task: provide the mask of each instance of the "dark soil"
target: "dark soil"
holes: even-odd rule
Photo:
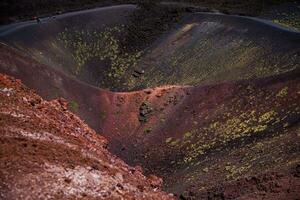
[[[131,3],[135,3],[144,4],[149,2],[149,0],[88,0],[84,1],[78,0],[43,0],[45,1],[33,0],[29,1],[25,0],[4,0],[0,2],[0,24],[5,24],[20,20],[29,19],[38,16],[38,17],[56,13],[67,12],[67,11],[84,9],[91,8],[98,6],[114,5],[118,4]],[[249,1],[225,0],[175,0],[175,2],[188,2],[194,5],[204,6],[213,9],[217,9],[223,11],[223,12],[238,13],[245,15],[257,15],[263,10],[270,6],[282,2],[286,2],[283,0],[267,0],[261,1],[257,0]],[[159,2],[160,0],[155,1]]]
[[[185,7],[177,6],[164,6],[156,4],[144,5],[142,4],[139,9],[135,11],[132,15],[130,19],[130,24],[126,26],[124,33],[124,37],[121,41],[121,46],[122,44],[124,50],[129,52],[145,50],[147,48],[163,33],[171,29],[174,25],[186,11]]]
[[[91,11],[87,14],[78,13],[74,16],[51,19],[44,19],[42,23],[31,22],[22,28],[23,24],[12,25],[1,35],[0,40],[22,51],[43,64],[54,67],[87,83],[102,88],[106,88],[112,91],[131,91],[164,85],[195,85],[247,78],[258,77],[286,72],[296,67],[300,57],[298,44],[300,36],[275,27],[269,26],[261,22],[236,16],[193,13],[188,13],[185,7],[160,5],[147,5],[138,9],[134,6],[109,7],[104,10]],[[110,32],[105,30],[103,26],[112,27],[119,27],[120,29]],[[109,36],[110,40],[100,39],[104,34]],[[115,41],[111,45],[107,41]]]

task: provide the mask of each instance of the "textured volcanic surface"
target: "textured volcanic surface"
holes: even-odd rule
[[[65,72],[80,79],[97,86],[101,85],[103,89],[107,87],[104,83],[109,81],[106,75],[110,72],[108,69],[111,64],[112,56],[116,56],[116,46],[115,41],[120,34],[121,27],[127,24],[129,15],[135,10],[136,6],[132,5],[124,5],[122,6],[116,6],[93,9],[85,11],[80,11],[75,13],[68,13],[56,16],[55,18],[51,17],[42,19],[40,23],[34,20],[5,26],[1,27],[1,40],[9,45],[17,48],[41,63],[48,65]],[[105,52],[100,50],[106,49]]]
[[[30,26],[16,30],[12,27],[4,30],[14,30],[9,33],[2,34],[0,39],[11,46],[0,43],[0,72],[10,75],[22,80],[27,86],[36,90],[43,98],[50,99],[61,97],[67,98],[69,108],[76,113],[108,140],[108,149],[131,166],[141,165],[146,174],[155,174],[163,178],[165,190],[173,193],[182,199],[300,199],[300,181],[299,177],[300,133],[299,121],[300,117],[300,34],[257,19],[245,17],[202,13],[184,14],[182,20],[170,31],[165,33],[148,48],[140,52],[130,51],[129,55],[119,47],[125,29],[119,28],[120,24],[131,24],[134,19],[127,10],[136,11],[136,7],[127,5],[102,9],[100,13],[92,11],[72,16],[59,16],[49,21],[42,19],[41,23],[29,22]],[[95,33],[90,31],[102,22],[92,20],[85,23],[87,17],[95,19],[107,19],[104,24],[111,28],[101,27]],[[104,13],[124,13],[117,18],[105,18]],[[95,87],[92,84],[118,92],[113,92]],[[151,176],[156,183],[160,180]]]
[[[156,42],[153,46],[141,60],[139,67],[145,71],[145,76],[139,80],[137,85],[142,84],[151,87],[167,84],[176,85],[198,85],[211,84],[221,82],[228,80],[239,80],[271,76],[292,70],[299,67],[300,59],[300,33],[294,33],[277,27],[271,23],[267,24],[259,19],[237,16],[222,15],[214,14],[197,13],[185,17],[177,27],[170,33]]]
[[[292,73],[256,80],[225,83],[200,87],[190,87],[186,88],[176,87],[157,89],[140,93],[119,94],[117,100],[121,101],[115,108],[115,113],[107,117],[107,126],[104,131],[111,142],[109,147],[129,163],[140,163],[149,172],[157,174],[163,177],[165,181],[165,187],[170,191],[177,193],[189,188],[194,188],[194,193],[221,182],[233,180],[274,169],[285,170],[299,162],[299,86],[299,70]],[[144,101],[153,109],[146,122],[140,124],[138,112]],[[123,148],[118,147],[123,144]]]
[[[0,195],[1,199],[173,199],[165,194],[158,191],[161,180],[153,175],[148,179],[136,168],[130,167],[118,158],[109,153],[106,149],[107,141],[103,137],[98,135],[77,117],[68,111],[66,102],[62,99],[47,102],[25,87],[18,81],[0,73],[0,144]]]
[[[157,174],[164,178],[164,186],[166,190],[186,196],[192,196],[205,199],[215,195],[219,196],[240,198],[245,197],[257,192],[258,197],[266,196],[271,199],[276,195],[281,194],[282,199],[299,197],[299,179],[295,172],[299,157],[299,70],[284,74],[262,79],[255,79],[247,81],[237,81],[205,86],[187,87],[169,86],[128,93],[114,93],[92,87],[83,83],[69,78],[63,74],[36,62],[25,56],[19,55],[19,52],[2,44],[1,49],[1,71],[22,79],[27,84],[47,98],[54,98],[53,88],[57,88],[61,95],[77,101],[79,105],[78,113],[90,124],[96,125],[104,136],[109,139],[109,149],[133,166],[140,165],[149,173]],[[141,118],[140,109],[145,102],[151,111],[144,122],[140,122]],[[27,73],[34,70],[34,77]]]
[[[20,50],[42,63],[63,71],[89,84],[114,91],[130,91],[166,85],[200,85],[221,82],[225,80],[237,80],[271,76],[292,70],[299,67],[300,59],[300,34],[296,32],[290,32],[271,23],[267,24],[255,18],[217,14],[199,13],[187,13],[162,7],[156,14],[163,13],[161,17],[155,18],[155,14],[142,15],[146,10],[137,9],[135,5],[123,5],[59,15],[55,18],[41,19],[41,23],[34,21],[15,24],[2,27],[0,34],[0,40]],[[161,28],[166,25],[164,35],[158,35],[155,43],[149,46],[143,46],[149,36],[153,38],[155,27]],[[171,17],[180,22],[171,30],[167,31],[176,21],[172,22]],[[136,47],[127,52],[122,48]],[[127,33],[130,28],[137,35]],[[160,22],[165,18],[170,21]],[[132,27],[132,23],[139,24]],[[136,43],[144,47],[140,48]]]
[[[102,132],[103,121],[101,118],[101,114],[108,104],[107,103],[111,97],[111,92],[96,88],[74,79],[70,78],[63,73],[40,63],[23,54],[19,51],[6,45],[2,44],[0,46],[0,72],[7,74],[22,80],[27,86],[36,90],[39,95],[48,100],[60,97],[64,97],[68,102],[75,102],[79,105],[77,109],[72,109],[73,112],[78,113],[80,117],[87,121],[89,125],[97,131]]]

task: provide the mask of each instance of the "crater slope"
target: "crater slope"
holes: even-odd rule
[[[300,34],[255,18],[208,13],[187,13],[183,8],[163,6],[151,9],[147,8],[138,8],[133,5],[122,5],[95,9],[60,15],[54,18],[44,18],[39,22],[33,21],[5,26],[1,28],[0,38],[3,42],[12,46],[25,53],[37,61],[60,70],[85,82],[101,88],[105,88],[112,91],[123,92],[168,85],[200,85],[221,82],[225,80],[239,80],[270,76],[293,70],[299,67],[300,59]],[[153,44],[145,45],[147,38],[154,38],[158,38]],[[161,29],[161,35],[155,33],[155,29]],[[154,12],[157,8],[161,12]]]
[[[123,199],[173,199],[172,197],[159,191],[161,180],[154,176],[146,178],[139,169],[130,167],[106,150],[107,142],[102,136],[98,135],[76,116],[67,110],[67,103],[62,99],[54,100],[49,102],[45,101],[29,89],[22,85],[19,81],[4,75],[0,74],[0,143],[0,181],[0,199]]]
[[[23,80],[46,96],[51,97],[53,89],[59,88],[60,94],[72,99],[78,103],[79,107],[78,113],[90,124],[94,124],[109,141],[109,149],[131,165],[140,165],[144,168],[146,173],[154,173],[164,178],[166,190],[174,193],[206,198],[212,193],[225,195],[223,189],[227,187],[229,181],[240,180],[244,185],[236,184],[235,188],[246,188],[242,195],[249,195],[260,187],[247,186],[249,180],[244,177],[254,177],[259,180],[264,176],[273,178],[272,170],[276,175],[274,179],[278,182],[289,180],[293,183],[286,189],[294,192],[288,193],[293,198],[298,196],[297,190],[298,177],[293,175],[299,161],[299,70],[267,78],[230,82],[205,86],[191,87],[168,86],[134,92],[114,93],[92,87],[86,84],[69,78],[61,73],[39,64],[23,56],[17,57],[17,51],[2,45],[2,51],[6,56],[1,58],[2,62],[1,69]],[[271,198],[274,193],[267,190],[260,191],[262,195],[268,194]],[[36,76],[31,76],[24,71],[29,69],[35,71]],[[279,186],[279,191],[286,197],[285,189]],[[218,189],[217,184],[225,182],[222,190]],[[262,180],[261,184],[274,184]],[[236,192],[237,197],[242,194]],[[227,195],[233,195],[230,191]],[[14,66],[13,68],[4,66]],[[208,195],[207,190],[211,191]],[[14,60],[9,58],[13,56]]]
[[[108,60],[95,56],[87,57],[91,50],[82,43],[84,51],[79,51],[80,56],[90,59],[77,74],[67,69],[77,69],[78,63],[74,54],[74,46],[68,51],[63,41],[43,39],[48,43],[56,42],[60,44],[58,52],[71,53],[63,59],[72,60],[76,65],[65,66],[45,51],[57,52],[50,45],[40,48],[38,43],[33,43],[30,48],[20,41],[29,39],[18,37],[4,42],[12,46],[0,44],[0,71],[18,78],[47,99],[62,96],[66,98],[70,109],[81,116],[90,125],[108,139],[108,148],[131,166],[141,165],[146,174],[156,174],[164,179],[164,190],[174,193],[181,199],[275,199],[299,199],[299,159],[300,75],[299,67],[300,39],[299,33],[291,32],[252,18],[211,14],[196,13],[184,15],[180,23],[164,34],[140,54],[138,51],[121,58],[126,64],[125,68],[118,60],[114,66],[111,59],[117,54],[109,54]],[[97,77],[97,82],[83,75],[95,58],[100,59],[96,64],[103,76]],[[110,40],[113,36],[110,31],[100,32],[105,34],[100,36],[115,44],[121,44],[119,40]],[[69,42],[85,41],[88,37],[75,38]],[[42,29],[36,28],[37,38],[43,33]],[[46,26],[49,24],[37,24],[33,27]],[[112,90],[99,89],[91,84]],[[44,59],[51,59],[51,67]],[[11,35],[22,33],[22,29]],[[41,52],[40,56],[31,52]],[[90,37],[97,40],[99,36]],[[118,33],[123,32],[113,28]],[[126,55],[121,50],[119,54]],[[96,53],[98,49],[92,48]]]

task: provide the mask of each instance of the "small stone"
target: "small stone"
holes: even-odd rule
[[[69,184],[71,183],[71,179],[67,178],[65,178],[64,181]]]
[[[151,94],[152,92],[152,90],[145,90],[144,92],[147,94]]]
[[[207,173],[209,170],[207,167],[202,170],[202,171]]]
[[[154,175],[149,175],[148,178],[149,184],[150,182],[151,187],[156,188],[161,188],[162,184],[163,184],[163,180],[160,178]]]
[[[160,93],[159,93],[155,95],[158,99],[159,98],[163,95]]]

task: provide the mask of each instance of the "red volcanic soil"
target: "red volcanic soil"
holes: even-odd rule
[[[299,170],[299,146],[300,142],[299,133],[300,71],[296,70],[291,73],[284,74],[277,76],[247,81],[230,82],[214,85],[195,87],[168,87],[129,93],[121,93],[115,94],[115,101],[111,106],[114,113],[108,115],[103,128],[105,135],[110,141],[109,146],[111,150],[130,164],[139,164],[145,168],[146,172],[151,172],[163,177],[165,184],[165,189],[182,196],[187,199],[238,199],[258,199],[264,196],[268,199],[300,199],[298,171],[295,176],[293,172]],[[139,122],[139,109],[143,102],[147,102],[152,111],[144,123]]]
[[[98,135],[76,116],[67,110],[67,103],[62,99],[54,100],[49,102],[42,99],[31,90],[24,86],[19,81],[4,75],[0,73],[0,153],[0,199],[7,199],[123,199],[172,199],[172,197],[158,191],[162,180],[154,176],[145,177],[138,168],[132,168],[106,150],[107,142],[102,136]]]

